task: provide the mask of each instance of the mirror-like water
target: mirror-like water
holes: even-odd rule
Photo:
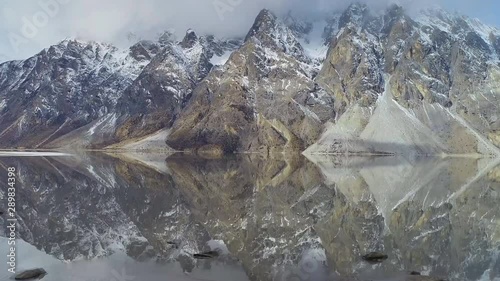
[[[491,159],[459,158],[427,158],[407,159],[395,157],[319,157],[312,159],[295,156],[267,159],[256,156],[242,155],[220,160],[212,160],[180,156],[166,156],[143,154],[87,154],[83,155],[47,155],[40,157],[0,157],[0,184],[2,195],[0,210],[5,211],[7,207],[7,167],[17,167],[17,270],[44,267],[48,271],[47,280],[124,280],[426,280],[500,280],[500,161]],[[0,280],[8,280],[12,275],[7,272],[7,221],[4,213],[1,220],[0,248],[4,261],[0,267]],[[388,259],[378,264],[367,263],[360,258],[368,252],[380,252],[388,255]],[[192,255],[212,250],[219,252],[216,258],[195,260]],[[435,279],[408,275],[412,270]]]

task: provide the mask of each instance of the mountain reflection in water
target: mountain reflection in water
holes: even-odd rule
[[[143,154],[87,154],[56,157],[0,157],[0,187],[5,198],[7,167],[14,166],[18,169],[17,206],[20,238],[27,243],[18,243],[18,270],[45,266],[51,280],[119,280],[121,275],[124,280],[396,280],[432,280],[408,275],[411,271],[449,280],[500,280],[500,164],[498,160],[467,158],[418,158],[410,160],[396,157],[315,157],[309,160],[299,155],[268,159],[246,154],[218,160],[201,159],[182,155],[166,156]],[[365,263],[360,257],[369,252],[380,252],[388,255],[388,259],[378,264]],[[211,259],[193,259],[193,254],[216,250],[221,254]],[[3,261],[0,279],[10,279]],[[7,251],[7,241],[0,238],[2,254]],[[7,236],[5,215],[2,220],[2,236]],[[0,209],[6,210],[6,200],[1,200]]]

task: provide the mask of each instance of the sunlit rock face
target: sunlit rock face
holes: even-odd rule
[[[241,47],[231,55],[228,61],[221,69],[214,70],[195,90],[190,103],[174,125],[166,143],[178,150],[191,149],[207,150],[218,148],[226,153],[237,151],[263,152],[300,151],[315,141],[321,132],[322,124],[334,117],[333,99],[314,82],[318,62],[308,56],[292,30],[283,22],[268,10],[263,10],[259,15]]]
[[[470,158],[344,157],[316,157],[313,164],[303,157],[295,156],[268,159],[251,155],[215,160],[176,155],[162,158],[132,155],[107,156],[94,154],[55,158],[1,158],[1,167],[16,166],[19,172],[18,190],[20,238],[58,259],[69,261],[107,257],[120,251],[140,262],[154,261],[164,265],[177,264],[186,272],[192,272],[210,265],[240,265],[250,280],[287,280],[299,276],[313,280],[393,280],[412,280],[408,272],[417,271],[424,275],[451,280],[493,280],[500,277],[498,264],[499,234],[499,214],[496,207],[499,199],[498,160]],[[362,260],[363,255],[371,252],[380,252],[388,255],[388,259],[380,264],[370,264]],[[200,261],[193,258],[193,254],[214,249],[221,249],[221,255],[213,260]],[[2,196],[6,190],[2,182]]]

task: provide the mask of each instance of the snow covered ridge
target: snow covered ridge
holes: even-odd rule
[[[145,76],[152,72],[162,72],[174,78],[181,77],[182,79],[159,85],[162,91],[175,95],[180,104],[192,91],[193,85],[203,79],[213,66],[209,61],[211,57],[222,56],[239,46],[241,41],[235,40],[221,41],[210,36],[198,38],[192,31],[187,35],[194,35],[193,42],[176,42],[163,35],[157,42],[149,41],[141,41],[126,49],[120,49],[108,44],[70,39],[63,40],[58,44],[45,49],[35,56],[24,61],[13,61],[0,65],[0,137],[5,148],[21,147],[34,148],[59,146],[68,144],[87,147],[100,143],[113,142],[115,132],[128,120],[126,115],[131,112],[125,108],[132,104],[127,93],[135,92],[132,88],[143,87],[154,82]],[[141,90],[145,95],[142,100],[148,101],[150,92]],[[135,114],[149,114],[145,108]],[[161,65],[158,59],[171,61]],[[21,105],[15,100],[21,96],[23,100]],[[100,131],[104,124],[107,132]],[[41,134],[34,134],[37,130]]]
[[[251,139],[270,140],[270,143],[254,143],[253,147],[283,147],[281,140],[285,139],[288,147],[303,151],[318,140],[318,135],[340,120],[371,121],[358,113],[383,111],[383,115],[399,110],[395,118],[407,118],[411,114],[422,123],[411,130],[427,127],[441,140],[455,141],[457,134],[445,130],[447,135],[435,128],[443,125],[433,118],[453,119],[456,126],[469,130],[460,137],[474,135],[482,147],[500,146],[499,82],[500,78],[500,30],[473,19],[439,10],[427,10],[412,19],[400,6],[392,5],[383,12],[373,12],[364,4],[353,4],[344,11],[332,11],[315,18],[301,18],[292,14],[278,17],[268,10],[261,11],[246,36],[223,39],[208,35],[200,35],[190,28],[179,42],[168,31],[157,40],[138,42],[129,48],[120,49],[108,44],[69,39],[45,49],[27,60],[0,64],[0,142],[2,147],[47,148],[69,147],[102,148],[133,139],[141,139],[173,128],[167,139],[190,133],[202,139],[173,147],[178,150],[197,149],[204,145],[226,146],[225,151],[248,150]],[[377,110],[383,103],[377,102],[389,88],[395,101],[388,111]],[[213,115],[222,118],[209,132],[200,127],[200,132],[192,131],[197,122],[214,120]],[[243,124],[234,124],[243,113],[249,124],[250,135],[238,130]],[[271,138],[261,136],[269,125],[278,132]],[[446,145],[438,150],[426,148],[427,152],[457,151]],[[232,98],[215,106],[214,93],[218,96]],[[483,152],[492,150],[468,147],[467,152]],[[415,131],[396,138],[410,140]],[[225,108],[227,116],[222,117],[215,111]],[[206,142],[204,133],[214,138]],[[388,84],[383,75],[392,76]]]

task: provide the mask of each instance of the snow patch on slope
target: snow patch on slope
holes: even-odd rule
[[[226,63],[229,59],[232,53],[232,51],[225,51],[222,55],[218,56],[219,55],[215,55],[211,58],[210,62],[215,66],[219,66],[227,64]]]
[[[116,114],[111,114],[109,115],[104,117],[97,121],[93,126],[88,129],[88,135],[94,135],[96,132],[96,130],[100,132],[100,133],[105,132],[110,132],[115,128],[116,124],[117,118]]]
[[[121,148],[128,150],[146,150],[165,149],[169,149],[165,142],[167,138],[170,133],[170,129],[163,129],[159,131],[140,140],[123,145]]]
[[[326,21],[318,21],[313,24],[313,27],[309,34],[302,38],[298,39],[299,43],[301,44],[304,49],[306,55],[310,58],[319,62],[322,62],[326,57],[329,47],[329,45],[325,43],[324,34],[325,29],[327,25]]]
[[[411,153],[411,149],[418,154],[426,154],[435,155],[446,150],[446,147],[439,140],[435,138],[433,132],[425,126],[408,110],[399,105],[393,98],[387,81],[385,93],[379,99],[377,103],[377,107],[370,121],[359,138],[366,141],[366,143],[375,142],[371,147],[372,151],[379,152],[404,154]],[[389,147],[378,145],[380,144],[389,144]]]

